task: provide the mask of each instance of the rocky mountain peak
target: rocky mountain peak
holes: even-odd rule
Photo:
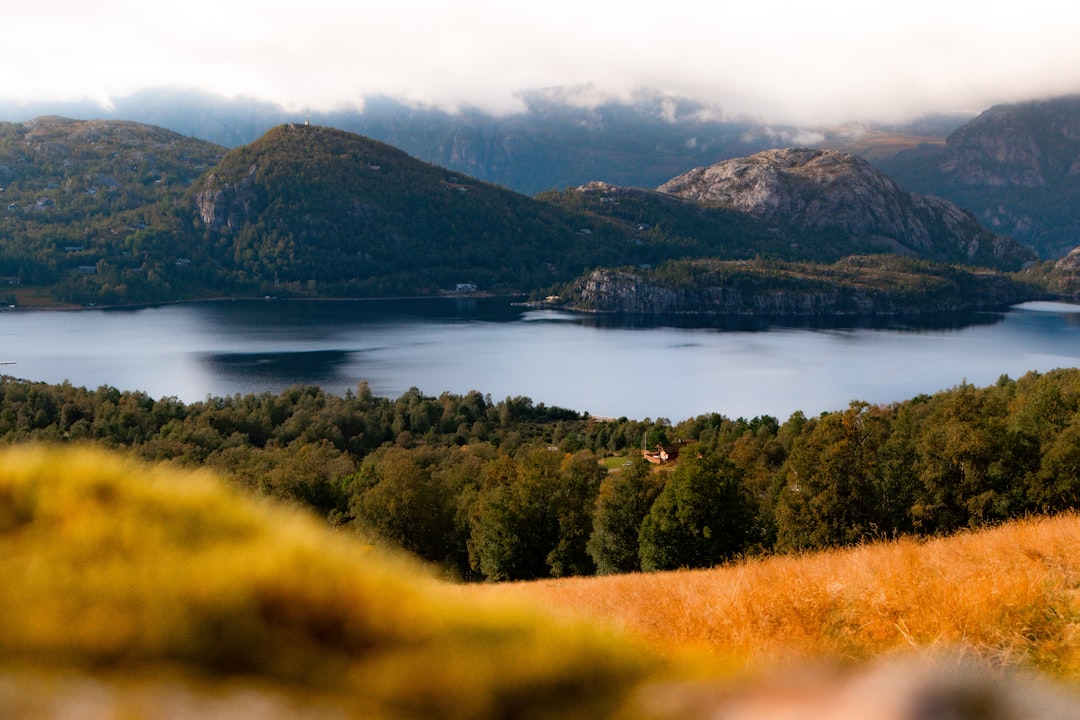
[[[766,151],[692,170],[660,186],[657,190],[697,202],[730,207],[789,229],[830,234],[863,242],[866,253],[884,251],[915,255],[941,261],[1018,266],[1035,258],[1034,253],[1014,241],[993,234],[981,227],[970,213],[943,199],[908,192],[860,157],[839,151],[797,148]]]
[[[884,195],[901,192],[895,183],[857,156],[838,151],[803,148],[788,148],[764,151],[747,157],[731,159],[689,171],[660,186],[660,191],[700,202],[721,204],[770,220],[789,220],[794,216],[803,216],[809,225],[819,224],[821,212],[847,206],[874,214],[875,206],[866,204]],[[856,218],[849,211],[835,219],[850,225]],[[860,227],[851,227],[852,233],[861,231]]]

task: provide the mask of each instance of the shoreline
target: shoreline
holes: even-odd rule
[[[110,304],[81,304],[59,303],[44,305],[12,305],[0,306],[0,312],[41,311],[73,312],[78,311],[137,309],[201,303],[234,302],[359,302],[441,300],[518,298],[523,297],[525,293],[503,294],[477,292],[465,294],[451,293],[436,295],[391,296],[369,297],[311,297],[261,296],[218,296],[212,297]]]
[[[993,313],[1005,312],[1025,302],[1042,301],[1070,303],[1076,299],[1072,295],[1048,292],[1038,297],[1020,300],[1014,303],[975,304],[958,308],[932,308],[904,311],[805,313],[773,313],[749,311],[731,312],[708,310],[675,310],[659,313],[638,313],[587,307],[540,300],[522,300],[526,293],[509,293],[505,294],[485,292],[461,293],[446,292],[435,295],[413,295],[374,297],[298,297],[263,295],[221,296],[112,304],[86,304],[12,305],[0,306],[0,312],[70,312],[104,310],[133,310],[203,303],[253,302],[371,303],[386,302],[484,300],[507,299],[512,306],[533,309],[557,310],[581,315],[633,319],[644,321],[668,318],[688,318],[784,320],[789,319],[826,321],[831,320],[857,321],[863,319],[899,320],[984,312]]]

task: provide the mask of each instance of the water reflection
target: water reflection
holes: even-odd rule
[[[632,329],[651,329],[659,327],[682,329],[709,329],[724,332],[764,332],[789,329],[814,330],[886,329],[904,332],[919,332],[943,330],[957,330],[965,327],[1000,323],[1004,319],[1005,311],[982,311],[958,313],[939,313],[917,316],[841,316],[837,317],[725,315],[677,314],[638,316],[592,313],[559,313],[558,317],[547,318],[556,321],[574,321],[588,327]]]
[[[354,353],[340,350],[317,350],[293,352],[235,352],[202,354],[201,359],[208,371],[237,386],[244,386],[253,382],[268,388],[283,387],[295,384],[321,384],[333,379],[344,379],[344,371]]]
[[[917,316],[768,317],[747,315],[665,314],[644,316],[573,312],[557,309],[540,309],[504,298],[471,298],[433,299],[289,301],[228,301],[192,304],[192,308],[207,321],[220,328],[266,328],[269,320],[275,326],[301,328],[315,334],[319,328],[339,329],[344,325],[388,325],[419,320],[435,323],[490,322],[570,323],[592,328],[611,329],[706,329],[727,332],[766,332],[779,329],[826,330],[863,329],[887,329],[905,332],[956,330],[966,327],[1000,323],[1006,315],[1005,311],[986,311],[930,314]]]

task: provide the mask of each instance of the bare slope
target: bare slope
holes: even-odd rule
[[[663,184],[658,190],[702,203],[731,207],[780,226],[805,232],[826,234],[843,243],[862,243],[862,252],[896,252],[944,262],[958,262],[1013,270],[1036,258],[1033,252],[1016,242],[983,229],[971,214],[940,198],[909,193],[860,157],[837,151],[790,148],[763,152],[694,169]]]
[[[1072,96],[993,106],[950,134],[945,147],[923,147],[877,161],[883,170],[913,189],[944,196],[972,211],[985,226],[1033,246],[1046,258],[1058,258],[1076,245],[1080,222],[1080,113],[1080,96]]]

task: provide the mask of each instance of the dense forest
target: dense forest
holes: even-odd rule
[[[854,402],[848,408],[814,417],[731,419],[715,413],[673,423],[665,419],[599,419],[517,397],[496,401],[477,392],[429,397],[414,389],[393,400],[373,396],[365,384],[341,398],[312,387],[295,387],[281,393],[212,398],[192,404],[104,387],[95,389],[0,379],[0,436],[6,442],[92,443],[126,450],[147,460],[210,468],[244,488],[309,507],[334,525],[399,545],[465,580],[499,580],[709,566],[742,556],[840,546],[904,535],[938,535],[1030,514],[1053,513],[1080,506],[1080,370],[1059,370],[1001,379],[984,389],[968,384],[886,406]],[[673,457],[659,466],[646,462],[641,451],[662,447]]]

